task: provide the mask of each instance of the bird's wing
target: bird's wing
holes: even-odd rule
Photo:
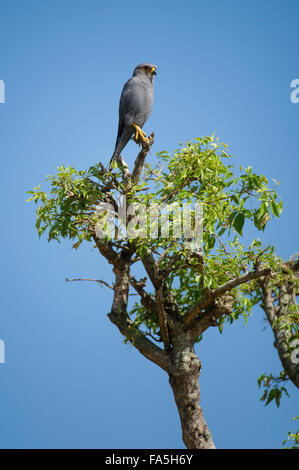
[[[122,91],[119,104],[119,120],[117,136],[115,148],[117,147],[123,135],[126,126],[130,126],[134,120],[135,116],[142,110],[142,90],[138,81],[135,77],[131,77],[125,84]],[[134,133],[132,128],[131,131],[127,130],[126,134],[130,134]]]
[[[119,110],[119,114],[126,125],[131,125],[136,115],[141,112],[144,104],[144,90],[140,82],[137,77],[133,77],[128,80],[124,86],[120,99]]]

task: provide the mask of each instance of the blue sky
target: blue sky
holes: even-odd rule
[[[153,162],[157,151],[176,149],[179,142],[215,132],[228,145],[236,165],[252,165],[255,170],[281,182],[279,192],[284,202],[284,211],[280,220],[271,223],[263,236],[264,241],[275,245],[279,254],[287,259],[298,250],[298,200],[299,106],[290,102],[291,80],[299,78],[298,55],[299,32],[298,27],[299,4],[297,0],[208,1],[124,1],[104,2],[93,0],[2,0],[0,6],[0,79],[5,82],[6,102],[0,105],[1,198],[3,202],[1,240],[2,251],[0,337],[6,346],[6,364],[0,364],[0,412],[2,417],[0,448],[183,448],[178,415],[165,373],[123,343],[119,333],[106,317],[111,307],[111,292],[92,283],[64,284],[65,277],[91,277],[113,281],[111,270],[97,252],[85,245],[78,251],[71,250],[71,243],[48,244],[46,238],[39,240],[34,228],[34,205],[26,203],[26,192],[63,164],[83,169],[101,160],[106,165],[112,154],[117,130],[118,102],[122,86],[138,63],[148,61],[158,65],[153,112],[145,127],[146,132],[155,131],[156,139],[149,159]],[[291,418],[298,414],[298,396],[294,386],[289,387],[291,398],[283,400],[279,411],[272,405],[265,408],[260,402],[256,378],[266,371],[276,373],[280,370],[271,332],[263,318],[262,310],[257,307],[245,328],[242,321],[226,328],[221,336],[216,330],[209,330],[196,350],[203,364],[201,379],[201,402],[217,448],[278,448],[292,426]],[[136,145],[131,141],[123,153],[131,165],[136,154]]]

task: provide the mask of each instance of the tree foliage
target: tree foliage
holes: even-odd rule
[[[212,290],[250,270],[254,270],[257,262],[273,267],[277,261],[273,247],[263,247],[259,238],[254,239],[247,248],[239,241],[247,224],[252,223],[259,231],[263,231],[271,217],[278,217],[282,209],[282,204],[277,195],[277,181],[270,184],[265,176],[257,174],[251,167],[237,169],[231,164],[232,159],[227,152],[227,146],[213,136],[195,139],[193,143],[189,141],[171,155],[165,151],[157,153],[157,164],[154,168],[147,164],[141,180],[128,188],[123,183],[121,170],[116,163],[113,169],[107,172],[102,164],[95,165],[86,170],[77,170],[71,167],[59,167],[56,176],[49,176],[50,190],[49,194],[41,190],[40,185],[29,192],[33,201],[38,203],[36,226],[39,235],[47,232],[49,241],[65,238],[74,241],[73,247],[77,249],[83,241],[92,241],[96,224],[100,218],[96,208],[102,202],[112,203],[115,208],[120,195],[125,195],[131,204],[154,205],[200,203],[203,208],[203,237],[202,252],[204,259],[204,274],[199,259],[191,255],[184,239],[162,238],[160,232],[156,238],[140,237],[109,241],[117,251],[130,243],[135,243],[137,256],[142,257],[147,250],[151,250],[160,257],[159,268],[167,272],[167,283],[180,307],[181,315],[187,315],[192,305],[202,299],[207,289]],[[242,315],[246,317],[250,311],[252,303],[246,294],[247,288],[238,286],[232,293],[234,299],[233,314],[227,319],[231,321]],[[136,316],[136,322],[146,328],[156,329],[160,327],[154,318],[150,318],[142,305],[136,305],[131,313]],[[161,257],[166,249],[167,253]]]
[[[83,241],[94,243],[101,253],[113,266],[116,277],[112,310],[114,320],[126,339],[136,346],[145,355],[173,375],[171,364],[177,344],[176,337],[189,332],[193,342],[200,340],[207,328],[217,326],[221,332],[225,322],[232,322],[240,317],[247,319],[254,304],[265,304],[265,295],[271,290],[272,301],[286,278],[285,273],[280,267],[283,263],[272,246],[264,246],[258,235],[245,246],[244,235],[253,229],[261,235],[271,218],[278,218],[282,210],[282,204],[277,193],[278,181],[269,182],[266,176],[257,173],[250,167],[235,167],[226,145],[213,135],[189,141],[170,154],[166,151],[158,152],[155,166],[143,163],[153,141],[152,135],[148,147],[142,147],[131,173],[121,156],[108,170],[100,163],[92,166],[87,170],[77,170],[72,167],[58,167],[57,175],[48,177],[48,193],[37,186],[30,193],[29,199],[37,203],[36,226],[39,235],[47,233],[49,240],[71,239],[76,250]],[[287,340],[291,346],[291,340],[298,336],[298,310],[288,308],[288,317],[279,315],[269,322],[273,330],[280,330],[282,320],[284,330],[288,329]],[[201,244],[184,230],[178,231],[185,206],[189,206],[191,225],[195,225],[196,213],[195,206],[200,205],[202,212]],[[284,388],[271,387],[276,378],[264,375],[259,378],[259,385],[265,387],[264,402],[269,403],[274,399],[278,405]],[[127,312],[126,290],[130,287],[137,292],[139,299]],[[129,270],[134,263],[141,263],[147,277],[137,280]],[[159,213],[154,233],[149,208]],[[123,219],[119,216],[124,198],[128,209]],[[166,219],[171,222],[167,237],[163,231]],[[107,231],[100,238],[97,230],[99,224]],[[164,350],[155,344],[163,343]],[[171,210],[163,215],[165,207]],[[174,215],[176,210],[179,214],[179,219]]]

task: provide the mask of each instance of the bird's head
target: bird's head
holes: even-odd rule
[[[144,63],[140,64],[134,69],[133,76],[142,75],[146,76],[150,78],[151,78],[152,81],[155,74],[156,76],[157,67],[156,65],[147,63]]]

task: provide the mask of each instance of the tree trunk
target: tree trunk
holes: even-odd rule
[[[200,396],[199,379],[201,364],[197,356],[194,351],[193,346],[180,346],[174,348],[171,354],[172,358],[172,366],[169,375],[169,381],[173,391],[175,400],[180,416],[183,440],[187,448],[192,449],[215,449],[211,434],[208,428],[201,408],[199,402]]]

